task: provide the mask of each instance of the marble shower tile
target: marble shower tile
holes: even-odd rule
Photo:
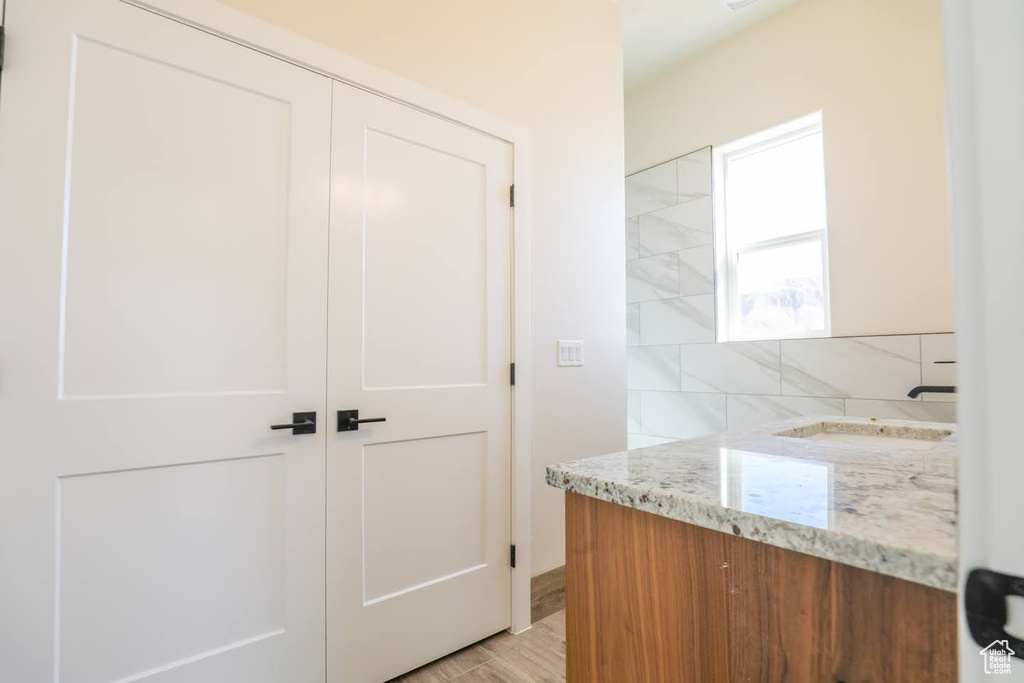
[[[691,438],[726,431],[726,396],[722,394],[698,393],[685,393],[654,391],[644,391],[641,395],[641,411],[642,433],[680,439]]]
[[[626,177],[625,182],[625,195],[626,217],[629,218],[677,204],[678,199],[677,190],[677,170],[675,161],[673,160]]]
[[[678,191],[679,201],[683,202],[712,195],[712,173],[711,148],[707,147],[677,159],[678,170]]]
[[[639,346],[641,341],[640,332],[640,304],[629,304],[626,306],[627,314],[627,347]]]
[[[633,260],[639,258],[639,217],[627,218],[625,224],[625,257],[627,261]]]
[[[920,343],[918,335],[871,337],[789,340],[782,340],[782,386],[784,395],[885,399],[901,400],[906,398],[909,391],[921,382]]]
[[[699,295],[688,297],[680,297],[658,301],[647,302],[640,305],[641,315],[641,344],[645,346],[649,345],[711,342],[715,341],[715,304],[713,295]]]
[[[712,198],[705,197],[640,216],[639,229],[639,247],[641,256],[647,256],[712,244],[713,240],[712,209]]]
[[[767,423],[800,416],[843,416],[845,408],[844,400],[835,398],[791,397],[783,396],[762,396],[731,394],[728,398],[728,430],[746,429]]]
[[[627,348],[627,387],[631,390],[656,390],[679,391],[679,348],[675,345],[663,346],[633,347]]]
[[[957,364],[936,364],[937,361],[957,360],[955,333],[948,334],[929,334],[921,335],[922,368],[922,380],[921,384],[937,386],[957,386]],[[921,395],[924,402],[956,403],[956,394],[925,393]]]
[[[679,294],[679,263],[677,254],[673,253],[630,261],[626,262],[627,298],[627,303],[633,303],[675,297]]]
[[[930,422],[956,422],[956,403],[926,402],[911,400],[899,401],[877,400],[845,399],[846,417],[874,417],[882,419],[912,420]]]
[[[744,394],[781,394],[780,369],[780,341],[743,342],[698,344],[688,344],[680,346],[681,390],[697,392],[720,392]]]
[[[641,429],[641,417],[640,413],[641,401],[640,391],[630,390],[627,393],[627,433],[640,433]]]
[[[681,296],[687,296],[714,293],[714,254],[712,245],[703,246],[679,251],[679,292]]]

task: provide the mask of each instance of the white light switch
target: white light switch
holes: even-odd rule
[[[558,365],[562,367],[584,366],[583,340],[558,340]]]

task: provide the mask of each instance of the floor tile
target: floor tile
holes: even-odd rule
[[[453,679],[468,671],[493,659],[493,655],[478,645],[471,645],[444,658],[434,663],[439,673],[449,679]]]
[[[533,683],[532,679],[523,676],[508,664],[499,659],[494,659],[456,678],[452,679],[453,683]]]

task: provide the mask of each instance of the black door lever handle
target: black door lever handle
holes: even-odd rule
[[[288,424],[281,424],[271,425],[271,430],[275,430],[292,429],[299,428],[316,424],[310,420],[304,420],[296,423]]]
[[[297,412],[293,414],[293,423],[289,424],[277,424],[269,426],[271,430],[277,430],[292,429],[292,435],[311,434],[316,434],[316,412]]]
[[[360,424],[370,423],[385,422],[386,418],[383,417],[359,419],[359,410],[344,410],[337,412],[337,431],[341,432],[358,430]]]

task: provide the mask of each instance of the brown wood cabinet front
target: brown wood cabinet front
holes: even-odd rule
[[[567,671],[569,683],[598,682],[616,683],[753,681],[766,682],[943,682],[956,680],[956,594],[627,508],[577,494],[566,493],[567,608]]]

